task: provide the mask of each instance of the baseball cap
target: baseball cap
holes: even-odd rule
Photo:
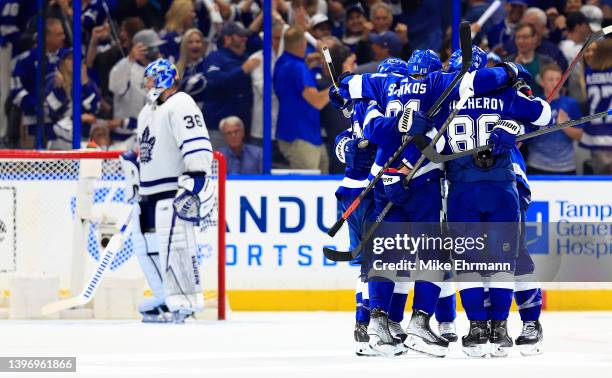
[[[582,12],[578,11],[576,12],[572,12],[568,14],[566,19],[567,27],[569,30],[573,30],[577,25],[584,24],[589,24],[589,19]]]
[[[248,36],[250,32],[241,25],[235,22],[231,21],[228,22],[224,23],[219,33],[220,37],[229,36],[233,35]]]
[[[365,16],[366,15],[365,11],[363,7],[360,3],[356,2],[358,3],[353,4],[346,10],[346,14],[347,16],[354,12],[358,12]]]
[[[369,39],[371,43],[376,44],[388,49],[392,56],[397,56],[401,53],[402,47],[402,43],[399,37],[395,33],[390,31],[379,33],[369,33]]]
[[[602,29],[603,13],[601,9],[597,6],[593,5],[585,5],[580,8],[580,12],[581,12],[588,18],[590,29],[591,27],[592,32],[596,32]]]
[[[318,14],[313,15],[310,21],[311,21],[311,27],[313,27],[313,28],[321,24],[325,23],[329,23],[329,19],[326,15],[321,13],[316,13]]]
[[[160,39],[156,32],[152,29],[144,29],[135,34],[132,40],[133,44],[141,43],[147,47],[158,47],[166,42]]]

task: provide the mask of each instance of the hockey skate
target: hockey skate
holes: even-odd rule
[[[388,321],[389,329],[389,330],[393,338],[397,340],[398,342],[403,343],[405,340],[407,336],[406,332],[402,329],[401,323],[390,320]]]
[[[356,349],[355,351],[358,356],[364,356],[368,357],[373,356],[380,356],[381,354],[373,349],[369,344],[369,337],[367,332],[368,324],[364,322],[356,322],[355,327],[354,333],[354,337],[356,344]]]
[[[396,341],[391,334],[389,330],[388,319],[387,313],[377,308],[371,310],[370,322],[368,326],[367,333],[369,337],[369,345],[376,351],[385,356],[396,356],[403,353],[402,348],[398,348]]]
[[[489,340],[489,336],[488,321],[485,320],[479,321],[474,320],[470,322],[470,326],[469,333],[462,337],[462,349],[465,354],[471,357],[485,357],[490,352],[487,344]]]
[[[144,299],[144,301],[139,305],[139,311],[143,317],[142,322],[145,323],[165,323],[172,322],[172,316],[164,301],[155,297]]]
[[[455,342],[459,339],[456,333],[455,324],[454,322],[441,322],[438,327],[440,335],[440,336],[444,338],[450,342]]]
[[[434,333],[430,326],[430,315],[422,311],[418,311],[414,310],[410,322],[406,331],[407,337],[404,343],[407,348],[429,355],[439,357],[443,357],[447,354],[449,342],[443,338]]]
[[[513,342],[508,334],[507,327],[507,320],[492,320],[491,323],[490,335],[489,339],[491,346],[490,351],[492,357],[507,357],[509,350],[513,347]]]
[[[539,321],[527,321],[523,322],[523,326],[521,334],[515,341],[518,349],[523,356],[538,355],[542,353],[542,348],[543,334],[541,325]]]

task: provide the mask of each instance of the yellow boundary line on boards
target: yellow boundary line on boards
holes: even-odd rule
[[[234,311],[352,311],[355,307],[354,290],[228,290],[229,306]],[[545,290],[543,297],[543,309],[553,311],[612,311],[612,290]],[[412,291],[410,291],[407,307],[410,308],[412,301]],[[457,295],[458,309],[461,310],[459,297]],[[516,309],[514,303],[512,309]]]

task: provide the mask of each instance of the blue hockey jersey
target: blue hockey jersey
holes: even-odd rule
[[[602,71],[595,71],[588,67],[585,67],[585,78],[587,93],[589,100],[589,114],[593,114],[609,110],[612,104],[612,68]],[[584,128],[584,133],[579,145],[592,150],[612,150],[612,116],[606,117],[591,121],[589,125]]]
[[[458,153],[491,143],[489,139],[494,126],[499,119],[507,119],[539,126],[547,126],[551,119],[551,110],[549,104],[540,98],[530,98],[513,88],[509,87],[484,96],[470,98],[462,109],[449,125],[445,133],[447,146],[450,153]],[[477,165],[474,158],[470,156],[449,161],[446,167],[448,179],[452,182],[501,181],[514,181],[516,177],[509,152],[494,158],[494,164],[488,168],[482,168]],[[457,101],[453,101],[442,109],[435,119],[435,125],[440,126],[455,107]]]

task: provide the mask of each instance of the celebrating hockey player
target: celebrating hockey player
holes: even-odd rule
[[[195,238],[195,226],[209,214],[213,207],[214,183],[207,175],[211,174],[212,148],[202,114],[193,99],[185,93],[178,91],[179,79],[175,66],[164,58],[147,65],[145,72],[145,86],[148,91],[147,103],[138,116],[138,127],[141,209],[141,221],[143,236],[136,239],[135,248],[142,268],[155,297],[139,307],[146,321],[172,321],[179,323],[203,308],[203,298],[201,290]]]
[[[422,79],[408,78],[402,75],[392,74],[378,74],[350,75],[341,80],[338,95],[350,100],[361,99],[370,99],[376,101],[379,107],[384,110],[394,128],[398,128],[398,120],[393,117],[400,114],[409,119],[416,105],[420,111],[428,109],[454,78],[455,74],[448,74],[434,72]],[[421,352],[440,356],[446,355],[448,342],[434,333],[429,326],[429,318],[433,313],[440,290],[440,286],[422,280],[423,291],[429,294],[419,296],[424,301],[414,308],[416,316],[407,331],[411,336],[406,345]],[[523,73],[518,69],[492,68],[467,74],[452,93],[474,93],[478,94],[487,93],[510,84]],[[388,323],[387,307],[389,288],[393,288],[393,282],[382,282],[375,285],[369,284],[371,313],[370,334],[370,345],[376,345],[376,343],[391,344],[384,332],[385,327],[376,325]],[[388,196],[389,192],[401,192],[405,188],[391,188],[398,185],[392,185],[384,190]],[[398,171],[396,179],[388,180],[388,183],[400,183],[403,173]],[[380,160],[382,165],[394,151],[392,146],[388,155]],[[383,137],[385,144],[391,138]],[[440,219],[439,209],[436,222]],[[415,287],[415,293],[421,290]],[[440,193],[438,188],[437,194],[439,199]],[[394,142],[397,148],[400,143]],[[382,332],[375,332],[378,328]]]
[[[513,277],[518,249],[518,226],[520,218],[519,200],[510,152],[515,146],[516,137],[521,129],[516,121],[541,126],[547,125],[551,118],[550,106],[543,100],[529,97],[519,90],[522,86],[519,81],[517,88],[508,88],[468,101],[450,125],[446,133],[448,148],[454,153],[485,144],[490,140],[494,145],[493,151],[452,161],[446,166],[447,177],[450,182],[448,205],[448,221],[452,223],[452,232],[458,235],[469,236],[479,232],[480,227],[465,222],[488,222],[485,227],[491,236],[487,239],[487,255],[469,252],[460,255],[454,253],[454,258],[472,262],[482,262],[483,256],[491,261],[507,263],[510,268],[483,272],[477,269],[469,269],[458,273],[462,278],[459,283],[462,303],[470,323],[470,330],[462,340],[464,352],[470,356],[483,357],[489,354],[488,342],[491,346],[490,353],[494,356],[506,356],[513,343],[507,333],[507,322],[514,287]],[[470,71],[476,71],[486,65],[486,54],[476,46],[473,50],[473,63]],[[485,310],[485,298],[483,281],[477,278],[483,274],[490,275],[490,310]],[[460,51],[456,51],[450,59],[449,71],[456,71],[461,68]],[[443,108],[435,122],[438,126],[445,119],[450,109]],[[416,117],[419,122],[428,123],[425,117]],[[493,226],[497,222],[505,222],[506,226]]]

